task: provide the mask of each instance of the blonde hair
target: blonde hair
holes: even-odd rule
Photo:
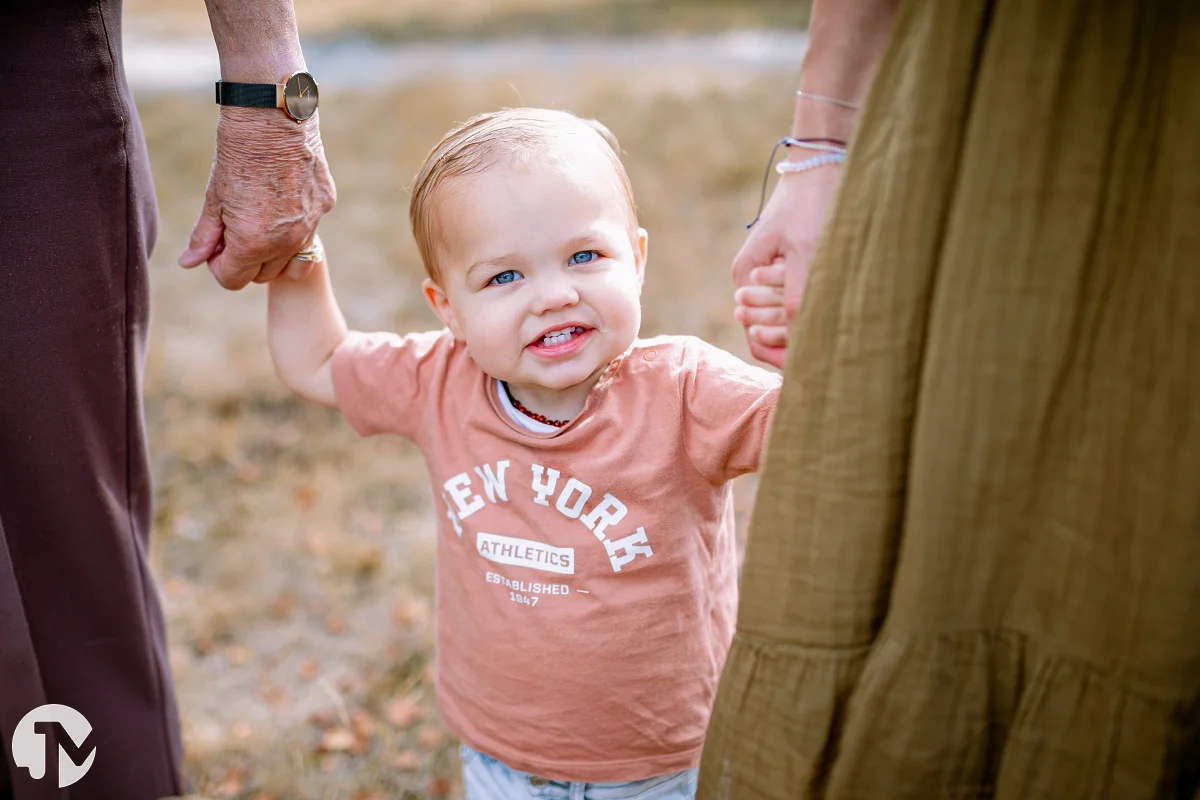
[[[562,111],[536,108],[509,108],[477,115],[449,131],[430,152],[412,184],[409,212],[413,234],[427,273],[436,282],[441,274],[436,259],[436,244],[439,234],[435,211],[438,189],[455,177],[479,173],[511,160],[521,160],[544,154],[542,149],[567,132],[583,129],[595,134],[599,140],[596,144],[610,157],[616,175],[629,203],[631,232],[636,229],[636,207],[630,182],[619,156],[619,145],[614,135],[601,123]]]

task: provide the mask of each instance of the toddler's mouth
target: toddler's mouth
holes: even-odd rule
[[[587,339],[592,329],[585,326],[568,324],[545,332],[528,345],[531,350],[543,356],[552,357],[569,354],[580,348]]]

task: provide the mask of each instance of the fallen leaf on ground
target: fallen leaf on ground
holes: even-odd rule
[[[444,797],[448,795],[450,791],[450,781],[444,776],[436,776],[429,782],[428,793],[430,797]]]
[[[401,729],[409,727],[419,720],[423,714],[419,705],[411,697],[403,696],[394,699],[384,708],[384,718],[394,726]]]
[[[249,663],[253,658],[253,652],[250,647],[243,645],[235,645],[227,648],[225,652],[226,657],[230,664],[237,666],[243,666]]]
[[[259,693],[260,698],[267,703],[273,708],[277,708],[283,705],[288,699],[288,694],[284,688],[274,685],[265,685],[260,688]]]
[[[427,750],[434,750],[442,743],[445,735],[443,731],[437,728],[427,726],[421,729],[417,735],[417,740],[420,746]]]
[[[245,768],[241,766],[235,766],[228,769],[220,779],[218,785],[212,789],[214,796],[222,798],[229,797],[233,797],[242,791],[244,781],[247,776],[247,772]]]
[[[186,579],[176,576],[171,576],[160,581],[160,585],[166,595],[170,597],[178,597],[189,591],[191,587]]]
[[[234,796],[241,792],[242,786],[241,781],[226,781],[216,786],[213,790],[216,797],[221,798],[229,798]]]
[[[421,598],[417,598],[398,602],[393,610],[392,616],[395,621],[404,628],[415,628],[427,624],[429,615],[428,604]]]
[[[298,507],[303,510],[310,510],[315,503],[317,496],[316,490],[313,486],[305,484],[296,488],[294,492],[294,498]]]
[[[273,617],[280,620],[287,618],[291,613],[295,605],[295,597],[290,591],[282,591],[272,601],[270,607],[270,612]]]
[[[237,467],[236,473],[238,480],[244,484],[253,484],[257,482],[261,476],[262,470],[257,464],[249,463],[243,463]]]
[[[356,709],[351,716],[352,726],[356,734],[363,739],[371,737],[375,732],[375,725],[374,721],[368,713],[360,709]]]
[[[355,748],[359,742],[358,738],[354,732],[346,728],[337,727],[326,730],[321,739],[321,749],[326,751],[335,752],[349,751]]]

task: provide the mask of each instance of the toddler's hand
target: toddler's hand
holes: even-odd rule
[[[292,257],[283,272],[279,274],[279,279],[301,282],[306,281],[315,276],[321,277],[326,267],[325,251],[319,235],[314,232],[310,245],[301,252]]]
[[[784,352],[788,342],[788,323],[785,305],[785,289],[786,267],[783,259],[777,259],[773,264],[752,269],[749,274],[750,284],[739,288],[735,293],[735,318],[746,328],[749,339],[775,351],[773,357],[764,360],[778,367],[782,366]]]

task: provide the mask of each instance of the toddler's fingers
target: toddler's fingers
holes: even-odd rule
[[[748,328],[748,334],[751,339],[767,347],[784,348],[788,345],[788,327],[784,325],[754,325]]]
[[[784,287],[786,278],[786,264],[782,260],[774,262],[770,265],[758,267],[752,270],[749,277],[751,284],[763,286]]]
[[[781,305],[760,307],[740,306],[735,309],[735,318],[744,326],[787,326],[786,309]]]
[[[746,286],[737,289],[734,296],[736,304],[746,306],[783,306],[785,298],[783,287],[755,286]]]
[[[293,259],[288,262],[287,268],[280,273],[279,277],[287,280],[300,281],[306,280],[311,274],[315,263]]]

